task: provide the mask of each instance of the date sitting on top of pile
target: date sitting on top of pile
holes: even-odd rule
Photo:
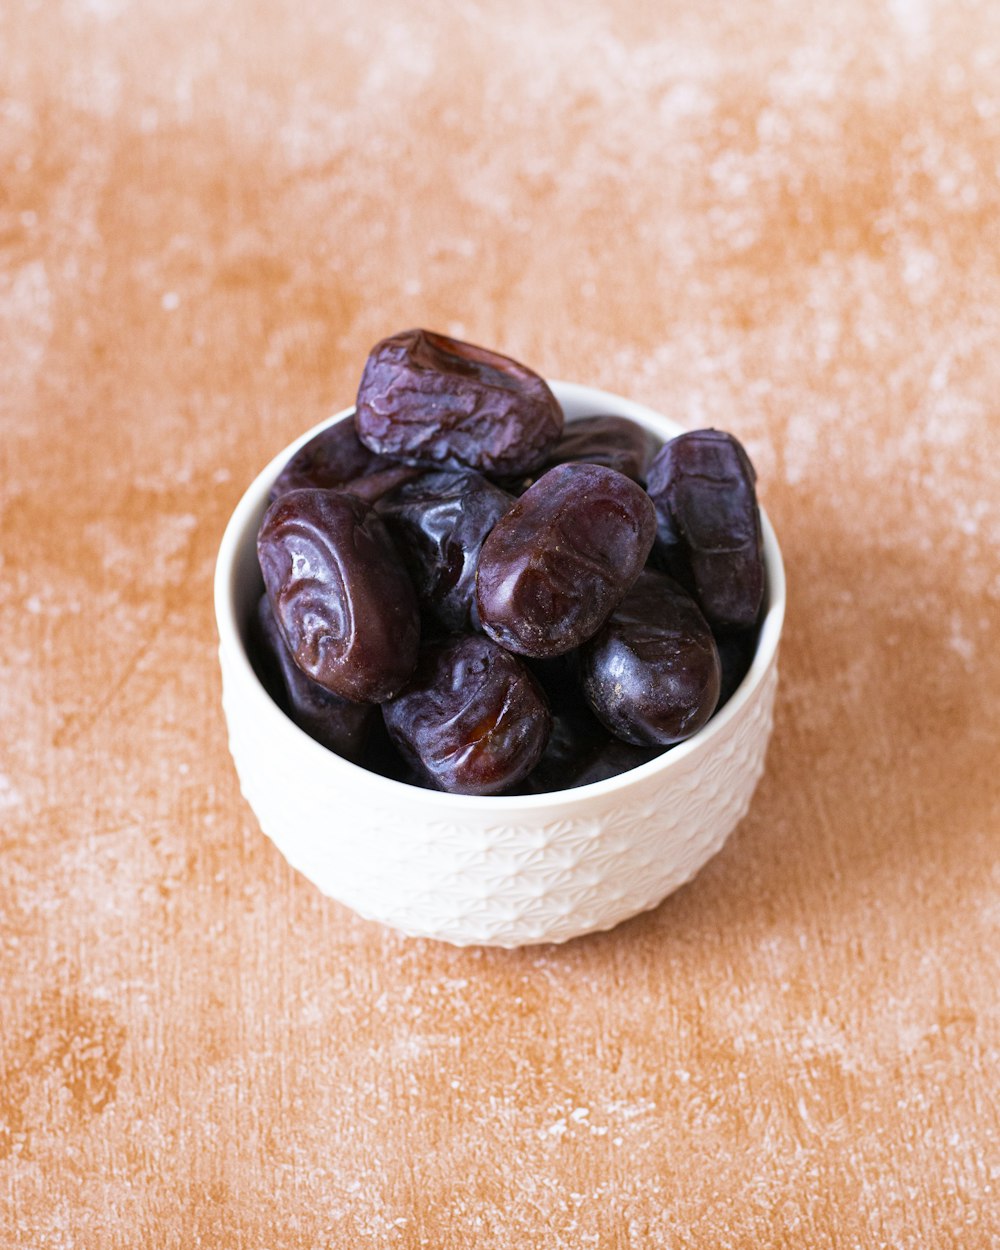
[[[661,446],[638,423],[599,412],[565,426],[560,404],[540,375],[500,354],[420,329],[388,337],[373,348],[363,372],[353,419],[328,427],[296,452],[276,479],[257,539],[265,592],[249,632],[251,657],[264,685],[298,726],[331,750],[373,771],[417,785],[465,794],[534,794],[581,785],[639,766],[699,730],[736,690],[752,661],[766,587],[754,469],[737,439],[716,429],[685,433]]]

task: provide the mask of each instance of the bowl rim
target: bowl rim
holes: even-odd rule
[[[355,413],[353,404],[321,420],[277,453],[245,489],[227,522],[219,548],[214,575],[214,605],[221,652],[229,656],[261,716],[271,720],[276,733],[289,736],[319,767],[385,794],[387,799],[482,813],[492,809],[506,817],[538,809],[586,804],[599,797],[610,797],[661,773],[667,774],[688,759],[707,750],[740,714],[762,685],[776,658],[785,614],[787,590],[784,564],[776,535],[763,506],[760,510],[769,603],[759,630],[757,647],[749,669],[726,705],[695,734],[646,763],[613,777],[573,788],[525,795],[470,796],[426,789],[370,771],[339,756],[310,737],[283,712],[267,693],[250,663],[236,611],[236,571],[241,550],[251,522],[262,515],[272,483],[292,455],[319,432]],[[686,431],[685,426],[650,407],[617,394],[585,384],[546,379],[561,404],[587,407],[595,414],[605,411],[631,418],[654,433],[671,437]]]

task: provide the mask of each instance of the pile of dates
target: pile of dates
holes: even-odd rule
[[[363,370],[354,418],[330,426],[299,450],[278,475],[257,539],[264,590],[250,629],[251,659],[272,697],[303,730],[335,753],[374,771],[412,784],[463,794],[539,793],[583,785],[629,770],[697,732],[738,686],[752,659],[765,588],[754,468],[735,437],[713,429],[685,433],[660,446],[644,428],[623,417],[597,413],[566,425],[559,403],[541,377],[508,357],[424,330],[409,330],[377,343]]]

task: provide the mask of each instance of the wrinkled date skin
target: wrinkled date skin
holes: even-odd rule
[[[359,441],[352,419],[344,419],[321,431],[294,454],[284,467],[272,486],[269,497],[270,502],[292,490],[313,488],[340,489],[372,502],[388,491],[418,475],[419,470],[398,464],[376,455]]]
[[[645,482],[647,468],[660,442],[652,434],[630,419],[615,415],[593,415],[568,422],[549,460],[549,466],[561,463],[580,462],[599,464],[616,470],[640,484]]]
[[[366,362],[358,393],[355,420],[358,437],[371,451],[410,462],[472,468],[490,475],[503,476],[530,472],[544,463],[563,430],[563,414],[558,402],[543,379],[525,366],[497,353],[418,328],[386,338],[374,347]]]
[[[527,776],[540,759],[550,732],[551,718],[542,692],[524,664],[482,635],[468,635],[424,648],[413,680],[399,696],[383,705],[385,724],[400,750],[436,789],[465,794],[494,795],[509,789]]]
[[[719,699],[721,668],[716,644],[708,625],[694,600],[665,575],[646,569],[596,637],[581,652],[581,671],[585,695],[593,712],[613,734],[632,744],[669,746],[690,737],[710,719]]]
[[[295,663],[275,620],[268,597],[265,593],[259,600],[251,634],[254,666],[272,697],[296,725],[329,750],[355,763],[361,762],[367,746],[371,729],[380,719],[375,705],[350,702],[329,692],[305,675]]]
[[[380,517],[368,504],[347,493],[307,489],[288,492],[270,505],[258,534],[258,558],[275,618],[299,668],[326,689],[343,698],[359,702],[379,702],[395,694],[406,683],[415,666],[419,644],[419,611],[413,587]]]
[[[689,582],[679,566],[687,566],[693,591],[709,623],[716,628],[747,628],[755,623],[763,600],[764,572],[761,527],[755,488],[755,471],[744,449],[732,435],[711,429],[682,434],[664,445],[649,468],[648,491],[656,507],[658,523],[657,556],[662,566],[674,572],[683,583]]]
[[[646,561],[656,532],[655,508],[638,484],[614,470],[593,464],[569,464],[555,467],[541,477],[496,525],[482,547],[477,578],[477,600],[483,630],[504,647],[529,657],[546,658],[567,652],[592,636],[628,590]]]
[[[499,519],[514,505],[514,498],[474,471],[426,471],[419,478],[384,496],[377,509],[407,566],[423,609],[447,629],[458,632],[480,628],[474,599],[476,571],[482,543]]]

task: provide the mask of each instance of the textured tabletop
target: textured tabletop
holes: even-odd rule
[[[664,1250],[982,1248],[1000,1245],[998,922],[1000,915],[1000,7],[949,0],[697,4],[692,0],[415,3],[9,0],[0,13],[0,1245],[11,1250],[646,1247]],[[211,600],[213,562],[225,520],[254,473],[292,437],[353,398],[367,349],[382,335],[421,324],[508,352],[545,373],[629,394],[692,427],[720,425],[745,440],[785,554],[790,590],[776,722],[766,773],[748,816],[701,876],[653,912],[593,939],[524,951],[462,950],[397,937],[326,899],[281,860],[242,801],[226,747]]]

